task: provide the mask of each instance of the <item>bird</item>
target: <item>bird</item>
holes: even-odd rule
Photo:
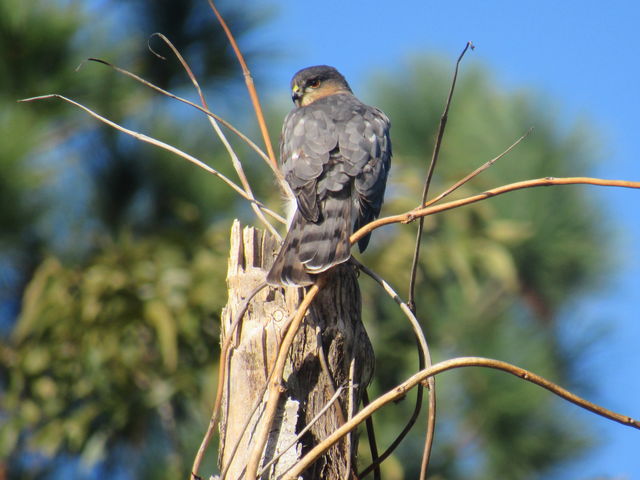
[[[382,206],[392,156],[389,119],[381,110],[363,103],[357,98],[343,75],[332,66],[319,65],[301,69],[291,79],[291,92],[294,106],[284,119],[280,141],[280,156],[281,170],[295,202],[287,233],[273,264],[266,276],[267,283],[273,286],[307,286],[315,283],[317,275],[351,258],[350,236],[355,231],[378,217]],[[363,252],[369,243],[370,233],[358,240],[359,251]]]

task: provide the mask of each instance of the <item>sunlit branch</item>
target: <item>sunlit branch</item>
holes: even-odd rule
[[[143,142],[156,146],[175,154],[183,158],[197,166],[218,177],[222,180],[241,196],[245,199],[259,206],[266,213],[277,219],[283,219],[278,214],[268,209],[265,205],[250,197],[246,193],[243,189],[218,171],[203,162],[171,145],[138,132],[126,128],[102,116],[85,106],[60,94],[50,94],[19,100],[21,102],[26,102],[57,98],[74,105],[100,121]]]
[[[640,182],[621,180],[610,180],[587,177],[567,177],[561,178],[545,177],[537,179],[526,180],[505,185],[465,198],[441,204],[424,207],[419,207],[407,212],[378,219],[364,226],[350,236],[350,241],[353,245],[361,238],[376,229],[386,225],[398,223],[408,223],[420,218],[474,203],[499,195],[527,188],[544,187],[560,185],[575,185],[579,184],[640,189]]]
[[[484,171],[491,167],[495,162],[508,154],[533,131],[533,127],[532,127],[520,137],[504,151],[500,154],[486,162],[447,189],[443,192],[427,202],[423,204],[423,208],[434,204],[446,197]]]
[[[88,61],[96,62],[108,66],[118,72],[133,79],[158,92],[168,97],[186,104],[213,118],[230,130],[258,154],[267,164],[272,170],[276,177],[281,178],[282,176],[277,167],[273,165],[269,158],[253,141],[234,126],[223,118],[203,107],[189,100],[174,94],[161,88],[139,76],[129,71],[116,66],[104,60],[95,58],[89,58]]]
[[[370,269],[354,259],[354,261],[362,271],[376,281],[398,305],[411,324],[419,346],[419,370],[432,366],[432,361],[427,342],[419,322],[409,307],[400,297],[386,280]],[[372,464],[359,473],[359,477],[363,477],[388,457],[397,447],[409,432],[417,419],[421,409],[423,390],[419,386],[417,393],[415,408],[409,420],[404,428],[388,448],[378,458],[373,460]],[[435,382],[431,376],[427,381],[429,393],[429,408],[427,420],[423,458],[429,459],[433,443],[436,417],[436,399]]]
[[[424,205],[427,198],[429,189],[438,159],[441,146],[448,118],[448,115],[456,84],[460,64],[465,54],[469,48],[474,49],[472,42],[467,42],[456,62],[453,76],[444,110],[440,120],[433,151],[427,174],[425,180],[420,204]],[[416,308],[415,301],[415,289],[417,273],[417,267],[419,259],[424,223],[424,219],[420,218],[416,236],[414,251],[410,272],[408,303],[410,309],[415,312]],[[421,470],[420,479],[423,480],[426,475],[426,466],[423,460],[423,466]]]
[[[367,418],[382,407],[406,395],[407,392],[428,378],[446,371],[463,367],[484,367],[503,371],[544,388],[556,395],[580,407],[599,415],[627,426],[640,429],[640,422],[628,416],[622,415],[604,408],[588,401],[578,396],[540,376],[519,367],[502,361],[480,357],[460,357],[438,363],[415,374],[407,380],[373,401],[354,416],[351,420],[334,431],[324,440],[312,449],[294,466],[283,476],[281,480],[294,480],[303,472],[329,448],[349,432],[353,430]]]
[[[255,196],[252,190],[244,171],[242,164],[239,159],[218,123],[212,116],[206,116],[215,132],[227,151],[231,160],[233,166],[244,189],[248,196],[255,200]],[[200,86],[188,63],[169,39],[161,33],[155,33],[154,35],[159,37],[172,51],[184,69],[197,92],[203,108],[209,110],[207,102]],[[260,209],[255,203],[250,203],[251,207],[258,218],[274,237],[281,241],[280,235],[266,218]]]
[[[216,7],[213,0],[207,0],[225,33],[234,51],[242,69],[246,84],[256,115],[257,120],[260,128],[269,157],[275,169],[277,169],[277,162],[268,131],[258,96],[250,71],[234,37],[224,19]]]

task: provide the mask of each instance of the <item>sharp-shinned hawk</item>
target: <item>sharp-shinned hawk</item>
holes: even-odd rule
[[[384,113],[378,109],[364,104],[355,97],[345,79],[335,68],[327,66],[315,66],[301,70],[294,75],[291,84],[294,107],[284,120],[280,145],[280,157],[284,176],[295,197],[296,209],[290,222],[288,232],[277,257],[267,276],[267,282],[272,285],[303,286],[313,284],[316,275],[350,259],[350,236],[354,231],[378,217],[382,204],[391,159],[390,122]],[[364,251],[369,241],[369,234],[358,241],[360,252]]]

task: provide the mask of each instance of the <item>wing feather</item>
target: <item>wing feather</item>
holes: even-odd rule
[[[391,158],[391,146],[389,136],[390,121],[380,110],[363,104],[354,95],[345,93],[324,97],[304,107],[296,108],[289,113],[284,121],[280,147],[281,160],[283,173],[296,198],[298,210],[274,266],[267,279],[270,284],[278,284],[278,277],[283,283],[305,285],[312,281],[308,274],[317,274],[347,260],[350,256],[349,237],[354,230],[377,218],[381,209]],[[369,240],[369,235],[359,241],[360,252],[365,249]],[[355,218],[351,215],[355,207]]]

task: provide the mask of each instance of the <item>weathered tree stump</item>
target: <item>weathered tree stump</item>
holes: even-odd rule
[[[321,441],[356,411],[373,372],[374,357],[372,347],[361,321],[361,299],[355,269],[349,265],[342,265],[332,271],[327,283],[313,303],[293,342],[284,371],[283,389],[277,415],[269,435],[262,462],[262,466],[294,444],[265,470],[261,478],[278,478],[293,465],[310,449]],[[253,298],[234,335],[234,343],[227,362],[220,430],[219,464],[222,471],[228,470],[227,479],[242,479],[265,406],[266,387],[288,320],[294,313],[305,292],[302,288],[265,288]],[[250,227],[241,228],[237,220],[232,227],[231,246],[227,280],[229,292],[228,303],[223,311],[221,341],[226,340],[233,322],[248,296],[261,284],[278,248],[277,242],[269,235]],[[357,442],[355,435],[336,444],[302,476],[306,480],[325,480],[354,478]],[[338,398],[317,421],[298,439],[299,434],[326,405],[338,389],[342,390]]]

